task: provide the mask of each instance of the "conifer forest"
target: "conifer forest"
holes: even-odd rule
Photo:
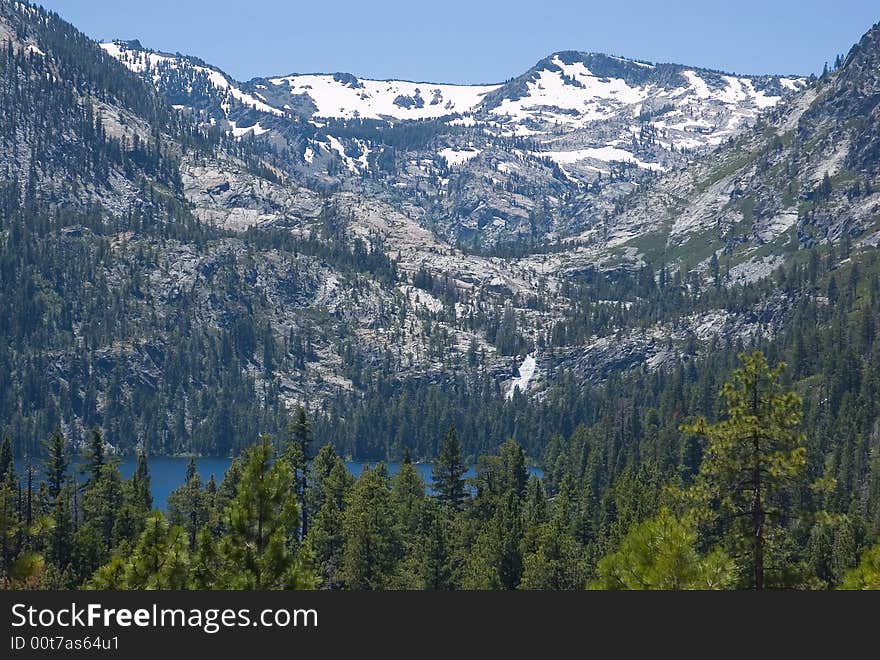
[[[96,41],[53,12],[23,0],[0,0],[0,590],[877,590],[880,583],[880,22],[817,75],[739,75],[691,65],[647,62],[590,52],[558,51],[496,85],[441,84],[360,78],[350,73],[301,74],[241,81],[193,55],[154,50],[138,41]],[[166,497],[156,497],[155,458],[188,460],[186,475]],[[207,457],[227,459],[226,471],[207,476],[198,466]]]

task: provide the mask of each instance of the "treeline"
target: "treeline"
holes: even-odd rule
[[[838,512],[827,497],[835,488],[834,478],[809,479],[812,445],[802,431],[801,398],[781,386],[782,365],[771,369],[762,353],[744,355],[742,365],[722,390],[723,420],[713,424],[700,417],[679,431],[693,443],[693,472],[666,476],[658,460],[648,459],[607,482],[602,442],[582,430],[548,448],[544,480],[528,476],[523,448],[509,440],[497,455],[480,458],[475,477],[467,483],[461,442],[452,428],[441,442],[430,492],[407,456],[393,478],[382,463],[354,478],[328,443],[311,459],[315,439],[303,409],[298,410],[276,448],[266,435],[233,462],[223,480],[203,482],[191,461],[184,484],[169,496],[167,514],[152,510],[148,463],[142,454],[131,480],[123,481],[97,430],[81,465],[82,482],[69,473],[69,446],[59,432],[49,438],[43,480],[35,481],[33,469],[16,476],[8,440],[0,451],[0,533],[0,584],[7,588],[197,589],[569,589],[880,588],[880,529],[857,511]]]

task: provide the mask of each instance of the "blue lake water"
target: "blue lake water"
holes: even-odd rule
[[[177,457],[154,457],[149,459],[151,486],[155,507],[165,509],[168,496],[174,490],[183,484],[189,459]],[[196,468],[204,483],[213,475],[219,484],[232,460],[228,458],[195,458]],[[133,456],[121,460],[120,471],[124,479],[130,478],[136,468],[136,460]],[[367,467],[374,467],[377,462],[355,462],[347,461],[346,466],[350,473],[357,477]],[[431,474],[433,463],[416,463],[415,467],[428,485],[432,483]],[[386,463],[390,474],[396,474],[400,467],[400,463]],[[529,472],[539,477],[543,475],[538,467],[530,467]],[[476,473],[472,466],[464,476],[471,477]]]
[[[189,458],[181,457],[151,457],[149,461],[153,506],[164,510],[170,493],[184,483]],[[233,459],[229,458],[202,457],[195,459],[196,468],[204,484],[213,475],[219,485]],[[121,459],[119,466],[123,479],[129,479],[135,471],[137,460],[134,456]],[[366,467],[374,467],[378,462],[367,462],[347,461],[345,465],[349,472],[357,478]],[[416,463],[415,467],[430,489],[433,463]],[[392,476],[400,470],[401,463],[385,463]],[[543,472],[538,467],[528,467],[529,473],[541,477]],[[23,476],[24,466],[16,459],[16,466],[19,476]],[[473,477],[476,471],[472,465],[466,473],[465,477]]]

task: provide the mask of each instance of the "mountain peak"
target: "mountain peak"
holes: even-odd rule
[[[851,49],[844,61],[843,68],[846,68],[854,62],[868,60],[873,60],[876,62],[880,57],[880,21],[871,27]]]

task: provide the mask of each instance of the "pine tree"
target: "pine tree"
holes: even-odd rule
[[[542,481],[538,477],[533,475],[528,479],[526,490],[526,496],[525,517],[526,523],[529,528],[534,528],[548,521],[549,515],[547,496]]]
[[[66,478],[69,461],[67,453],[66,440],[57,427],[46,443],[46,449],[47,457],[44,464],[49,497],[54,501],[60,494]]]
[[[4,474],[0,474],[0,588],[14,579],[13,567],[20,548],[20,542],[24,527],[24,523],[19,506],[18,485],[14,469],[10,463]]]
[[[305,535],[308,530],[308,508],[302,505],[306,500],[305,496],[311,444],[311,425],[308,420],[305,409],[298,405],[293,419],[288,423],[285,436],[284,457],[290,465],[293,471],[293,489],[298,501],[301,505],[301,534]]]
[[[85,530],[93,530],[100,541],[100,545],[92,550],[97,553],[98,563],[103,563],[108,557],[115,543],[119,540],[117,522],[124,503],[124,489],[117,462],[107,462],[103,455],[103,440],[96,432],[97,441],[89,455],[89,477],[83,490],[82,503],[84,522],[76,533],[88,539],[86,545],[92,544],[95,537]],[[87,566],[89,575],[97,566]]]
[[[231,502],[238,494],[243,471],[243,466],[241,457],[233,459],[225,473],[217,491],[215,504],[218,516],[225,519],[226,512]],[[222,526],[224,521],[221,520],[220,525]]]
[[[493,516],[481,526],[475,542],[468,552],[461,586],[467,589],[516,589],[520,584],[523,568],[522,542],[523,530],[522,503],[513,489],[509,489],[498,498]]]
[[[449,590],[454,589],[452,551],[455,533],[452,521],[449,516],[449,510],[439,505],[436,500],[426,499],[422,519],[421,533],[414,553],[410,555],[417,564],[414,572],[417,576],[417,588],[428,590]]]
[[[62,574],[67,568],[72,559],[74,550],[73,537],[75,526],[71,505],[75,492],[75,486],[68,481],[61,489],[59,493],[51,502],[50,514],[52,521],[48,542],[48,557],[54,567]],[[73,585],[63,585],[67,587]]]
[[[724,589],[733,586],[735,577],[733,562],[720,550],[716,550],[706,557],[702,557],[696,552],[697,534],[692,523],[676,518],[666,510],[662,510],[658,515],[635,526],[626,535],[617,551],[601,560],[597,568],[597,580],[590,585],[590,589],[609,590],[667,590]]]
[[[89,583],[90,588],[101,589],[150,590],[153,589],[183,589],[187,586],[189,559],[186,547],[186,539],[182,529],[176,526],[170,526],[160,512],[156,511],[147,519],[145,528],[131,554],[126,558],[117,555],[95,572]]]
[[[138,451],[136,468],[131,480],[131,499],[132,503],[137,510],[146,514],[152,510],[153,501],[152,497],[150,472],[147,457],[145,451]]]
[[[100,429],[96,427],[93,431],[88,449],[85,457],[86,461],[85,472],[87,476],[87,484],[94,480],[98,479],[106,462],[106,453],[103,435]]]
[[[465,484],[463,476],[467,470],[462,458],[462,447],[455,428],[451,427],[444,438],[440,452],[432,469],[432,487],[439,501],[456,509],[460,509],[465,498]]]
[[[144,452],[138,452],[136,468],[131,478],[122,484],[122,505],[115,518],[113,536],[115,542],[126,540],[132,543],[137,541],[144,529],[147,518],[152,508],[152,495],[150,489],[150,477],[148,464]],[[106,471],[108,466],[104,466]]]
[[[420,527],[425,499],[425,484],[415,467],[411,463],[405,462],[392,480],[392,503],[401,537],[408,540],[413,540]]]
[[[497,560],[497,568],[500,588],[509,590],[515,589],[519,586],[523,571],[523,561],[521,543],[523,533],[522,502],[514,489],[509,489],[503,499],[498,509],[493,525],[497,540],[498,555]]]
[[[322,492],[320,509],[312,518],[313,523],[304,540],[304,545],[315,565],[322,588],[335,589],[342,587],[342,579],[340,575],[345,539],[343,528],[343,516],[348,495],[354,483],[354,478],[350,475],[341,459],[333,453],[335,460],[329,474],[322,480],[320,485]]]
[[[513,440],[509,440],[501,446],[499,451],[501,475],[502,479],[501,488],[502,492],[512,490],[518,498],[522,499],[525,495],[529,475],[526,466],[525,455],[520,445]]]
[[[196,546],[196,538],[199,531],[209,521],[209,509],[207,499],[202,487],[201,477],[198,473],[194,459],[190,459],[187,466],[185,481],[183,485],[171,493],[168,498],[168,513],[171,524],[182,526],[187,536],[189,549],[194,550]]]
[[[243,468],[235,497],[229,504],[226,514],[226,526],[228,532],[221,541],[220,553],[223,570],[222,578],[226,587],[237,589],[289,589],[309,587],[312,583],[311,577],[301,565],[287,540],[296,536],[300,525],[296,499],[291,489],[293,481],[291,466],[282,458],[272,463],[273,450],[269,437],[263,434],[257,444],[246,451],[242,460]]]
[[[375,468],[364,470],[356,482],[349,496],[344,516],[344,530],[345,544],[342,560],[342,576],[348,588],[359,590],[379,590],[388,588],[401,553],[400,541],[395,524],[390,485],[387,469],[381,464]]]
[[[332,444],[328,442],[318,451],[309,468],[309,477],[306,483],[305,506],[308,510],[308,517],[312,519],[323,506],[325,494],[325,482],[336,466],[341,460]]]
[[[421,586],[420,553],[421,545],[424,541],[423,534],[424,519],[427,501],[424,482],[418,472],[409,460],[405,459],[403,464],[392,480],[392,505],[403,560],[398,568],[394,584],[395,588],[415,589]]]
[[[188,589],[205,590],[222,588],[223,586],[218,580],[220,560],[216,541],[208,528],[204,527],[197,533],[195,548],[192,554],[189,568]]]
[[[850,590],[880,590],[880,541],[874,547],[864,552],[861,558],[859,565],[847,572],[840,587],[841,589]]]
[[[156,511],[148,518],[145,528],[129,560],[126,578],[126,589],[183,589],[187,583],[188,560],[186,537],[181,528],[169,525],[160,512]]]
[[[0,444],[0,479],[5,478],[8,472],[14,468],[14,460],[11,441],[7,436]]]
[[[583,584],[583,573],[578,545],[573,537],[558,520],[538,526],[534,549],[523,557],[523,573],[519,588],[524,589],[553,590],[569,590],[581,588]]]
[[[801,401],[795,393],[783,391],[780,382],[784,364],[771,369],[762,353],[740,356],[744,366],[734,372],[733,380],[723,387],[722,394],[726,402],[727,419],[710,426],[703,418],[683,429],[706,439],[707,443],[694,494],[719,508],[719,522],[727,529],[730,552],[743,570],[743,585],[762,590],[767,584],[768,552],[774,554],[769,565],[775,574],[769,583],[778,585],[788,579],[783,574],[789,562],[781,553],[785,526],[794,512],[792,498],[803,479],[806,462],[805,437],[798,429],[801,421]]]

